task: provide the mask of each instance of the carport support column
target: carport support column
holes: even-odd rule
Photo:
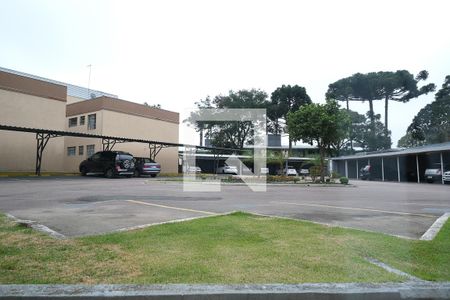
[[[396,157],[397,159],[396,158],[397,162],[397,168],[398,182],[402,181],[401,180],[400,171],[400,167],[399,156]]]
[[[345,177],[349,178],[348,177],[348,160],[345,160]]]
[[[385,181],[384,165],[384,159],[385,158],[381,157],[381,161],[382,173],[382,181]]]
[[[357,158],[356,161],[356,179],[359,179],[359,163]]]
[[[442,152],[440,152],[440,156],[441,172],[441,183],[444,184],[444,178],[443,180],[444,171],[443,156]]]
[[[420,183],[420,174],[419,163],[418,156],[416,153],[416,166],[417,178],[417,182]]]

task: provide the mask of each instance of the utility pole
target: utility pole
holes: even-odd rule
[[[90,93],[90,87],[91,73],[92,65],[90,64],[86,66],[89,68],[88,86],[88,99],[90,99],[91,98]]]

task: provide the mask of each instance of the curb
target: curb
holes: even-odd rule
[[[279,300],[290,299],[375,299],[448,299],[450,295],[450,282],[431,283],[407,282],[403,283],[370,284],[352,283],[299,284],[235,285],[197,285],[179,284],[157,285],[0,285],[0,299],[35,299],[39,298],[52,299],[164,299],[219,299],[223,300],[234,299],[275,299]]]
[[[445,224],[450,217],[450,213],[448,212],[447,212],[436,220],[429,228],[421,237],[420,240],[430,241],[434,239],[441,229]]]

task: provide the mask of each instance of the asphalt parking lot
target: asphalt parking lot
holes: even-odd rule
[[[33,220],[69,237],[98,234],[137,226],[239,211],[300,219],[335,225],[375,231],[412,238],[418,238],[443,214],[450,211],[450,186],[419,184],[352,181],[352,186],[333,186],[321,187],[317,186],[269,185],[266,192],[252,192],[248,187],[240,185],[223,185],[221,192],[184,192],[182,183],[157,180],[152,178],[108,179],[97,177],[43,177],[41,178],[0,178],[0,211],[8,213],[21,219]]]

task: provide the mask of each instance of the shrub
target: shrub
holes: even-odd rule
[[[346,177],[340,177],[340,183],[345,185],[349,183],[349,179]]]
[[[331,175],[331,178],[336,179],[341,177],[341,176],[338,172],[334,171],[333,171]]]

